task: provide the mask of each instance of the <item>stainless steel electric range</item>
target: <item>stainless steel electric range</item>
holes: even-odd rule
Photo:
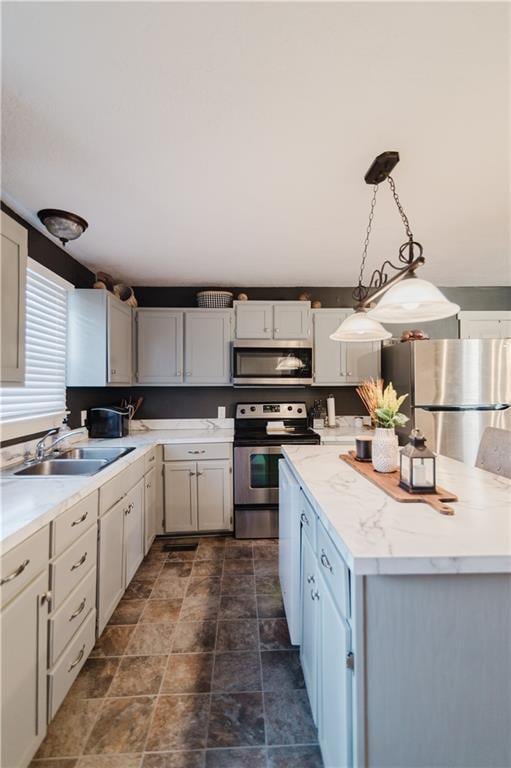
[[[234,443],[234,532],[236,538],[274,538],[278,536],[279,458],[282,458],[281,446],[287,444],[320,444],[320,437],[308,426],[306,405],[302,402],[289,402],[283,403],[265,402],[261,403],[238,403],[236,407]],[[283,426],[276,432],[267,428],[277,422],[283,422]]]

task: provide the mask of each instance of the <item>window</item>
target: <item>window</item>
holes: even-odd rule
[[[0,388],[0,418],[3,440],[10,439],[36,433],[60,424],[66,412],[66,350],[67,328],[67,294],[72,285],[41,265],[29,258],[27,267],[25,351],[25,385]]]

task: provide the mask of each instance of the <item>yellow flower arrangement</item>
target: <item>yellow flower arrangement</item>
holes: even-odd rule
[[[374,425],[383,428],[392,428],[398,426],[402,426],[408,421],[408,417],[398,411],[408,395],[406,394],[398,396],[391,381],[384,389],[384,384],[383,379],[368,379],[363,382],[361,386],[357,388],[357,392],[365,406],[371,418]]]

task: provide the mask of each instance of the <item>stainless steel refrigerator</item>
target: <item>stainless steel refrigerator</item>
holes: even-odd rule
[[[399,394],[410,393],[402,409],[410,419],[405,428],[399,430],[400,443],[404,442],[412,428],[417,427],[423,432],[431,449],[474,466],[481,437],[487,425],[511,430],[511,339],[447,339],[441,340],[406,342],[382,348],[382,375],[386,383],[392,381]]]

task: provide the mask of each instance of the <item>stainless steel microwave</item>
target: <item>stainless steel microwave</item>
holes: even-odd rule
[[[232,365],[233,377],[233,385],[238,386],[306,386],[312,384],[312,345],[310,341],[302,340],[283,341],[279,340],[239,340],[234,342],[232,351],[233,357]]]

